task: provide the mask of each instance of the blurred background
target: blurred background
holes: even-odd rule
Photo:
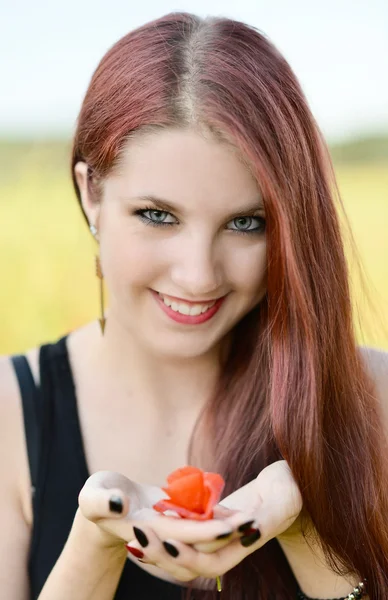
[[[355,324],[360,343],[388,349],[388,4],[385,0],[326,0],[323,4],[306,0],[238,0],[181,0],[179,4],[168,1],[145,0],[135,4],[128,1],[68,0],[64,3],[22,0],[11,3],[0,0],[0,274],[0,354],[22,352],[35,345],[52,341],[98,316],[98,287],[94,272],[95,244],[81,215],[71,184],[69,166],[71,139],[79,109],[92,74],[103,54],[121,37],[134,28],[171,11],[182,10],[205,16],[210,14],[231,17],[251,24],[271,39],[288,60],[302,85],[313,113],[326,138],[333,159],[341,195],[351,226],[364,273],[366,288],[361,287],[355,265],[350,261],[353,300],[360,312]]]

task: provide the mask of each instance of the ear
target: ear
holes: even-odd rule
[[[100,202],[92,197],[91,192],[91,187],[88,175],[88,167],[87,163],[79,161],[74,167],[74,173],[79,188],[82,207],[88,219],[90,225],[94,225],[98,230],[98,225],[100,209]]]

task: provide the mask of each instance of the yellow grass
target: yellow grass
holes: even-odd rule
[[[79,210],[70,182],[65,160],[53,169],[48,157],[30,157],[13,158],[5,177],[0,183],[1,205],[0,265],[1,273],[0,313],[1,317],[0,340],[0,354],[7,354],[21,351],[38,344],[53,340],[88,321],[98,316],[98,290],[94,272],[94,243]],[[369,319],[371,326],[362,342],[388,349],[388,332],[382,327],[388,323],[388,170],[386,164],[338,168],[337,177],[356,240],[371,286],[371,293],[376,303],[377,315],[382,321],[381,325],[367,306],[362,305],[362,319]]]

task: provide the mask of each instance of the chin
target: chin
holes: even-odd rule
[[[176,342],[165,340],[165,343],[160,344],[160,340],[159,338],[157,347],[153,344],[155,354],[158,354],[164,358],[173,358],[177,360],[188,359],[194,359],[204,355],[212,351],[219,342],[217,341],[209,340],[206,344],[206,340],[198,341],[197,343],[191,339],[188,334],[186,340],[177,340]]]

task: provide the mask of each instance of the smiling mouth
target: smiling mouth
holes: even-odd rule
[[[185,315],[190,316],[197,316],[204,313],[208,310],[213,307],[220,298],[211,301],[205,302],[190,302],[183,300],[157,292],[160,298],[164,303],[164,304],[170,308],[175,312]]]
[[[226,295],[215,300],[204,303],[190,303],[177,299],[174,302],[174,297],[164,295],[154,290],[150,289],[151,292],[163,312],[172,320],[182,325],[200,325],[210,320],[217,314],[225,299]]]

